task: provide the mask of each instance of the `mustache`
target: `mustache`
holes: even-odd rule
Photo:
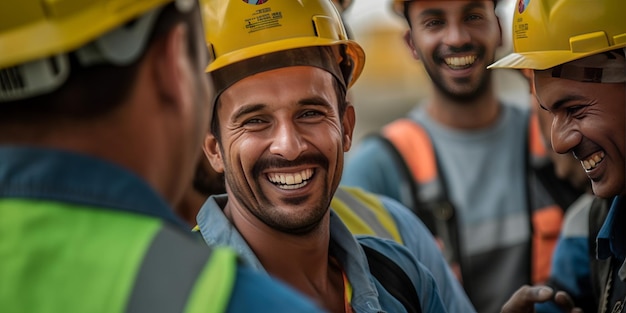
[[[292,161],[288,160],[278,157],[263,157],[257,160],[257,161],[253,167],[252,170],[253,177],[257,177],[265,170],[269,168],[274,168],[295,167],[303,165],[318,165],[323,168],[327,168],[329,165],[329,161],[324,155],[318,154],[306,154],[308,155],[303,155]]]
[[[475,53],[480,54],[482,53],[482,49],[477,48],[474,44],[469,43],[458,47],[453,46],[449,46],[444,49],[445,48],[439,49],[438,49],[435,56],[438,58],[443,59],[443,56],[451,54],[453,54],[471,52],[477,52]]]

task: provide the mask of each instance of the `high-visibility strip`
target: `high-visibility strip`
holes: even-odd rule
[[[145,256],[136,278],[134,287],[129,299],[126,311],[130,313],[139,312],[163,313],[170,312],[183,312],[185,308],[190,294],[200,274],[204,269],[210,254],[210,249],[199,249],[198,244],[187,235],[168,226],[164,225],[155,236]]]
[[[373,235],[382,238],[390,239],[402,244],[402,239],[392,218],[381,203],[373,203],[370,198],[368,203],[364,203],[357,195],[360,191],[355,188],[343,187],[338,188],[332,201],[331,206],[353,234],[358,234]],[[361,195],[366,195],[361,190]]]
[[[531,155],[535,158],[543,158],[547,156],[547,150],[548,144],[544,142],[544,140],[541,135],[537,113],[533,112],[530,116],[529,120],[528,129],[528,140],[529,148]]]
[[[532,217],[533,229],[534,229],[532,241],[533,256],[532,259],[532,283],[543,283],[548,279],[551,267],[552,254],[556,246],[557,240],[561,229],[563,218],[563,210],[555,205],[553,205],[534,212]]]
[[[228,305],[235,283],[236,278],[237,256],[233,249],[222,247],[215,247],[211,254],[211,259],[199,279],[192,293],[187,307],[184,313],[219,313],[226,312]]]

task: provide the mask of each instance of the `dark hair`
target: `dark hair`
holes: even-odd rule
[[[177,24],[182,22],[189,26],[188,39],[190,57],[196,62],[198,30],[194,23],[200,18],[198,9],[188,13],[180,13],[172,2],[163,8],[152,30],[147,46],[138,59],[129,65],[117,66],[108,64],[96,65],[85,67],[80,64],[75,53],[69,53],[70,73],[65,83],[58,89],[50,93],[26,99],[1,103],[0,108],[0,123],[7,122],[14,122],[35,124],[39,121],[50,120],[55,118],[70,119],[86,119],[95,118],[113,111],[118,108],[131,91],[135,83],[139,67],[145,53],[154,42],[166,34]],[[126,26],[134,24],[135,20],[126,23]]]

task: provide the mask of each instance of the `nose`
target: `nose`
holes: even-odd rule
[[[571,124],[555,116],[552,123],[551,132],[551,136],[552,146],[554,151],[560,154],[564,154],[569,152],[581,142],[582,135],[571,126]]]
[[[452,22],[448,25],[443,42],[445,44],[452,47],[461,47],[469,43],[470,43],[471,39],[470,35],[463,25],[459,23],[452,23]]]
[[[271,154],[279,155],[285,159],[290,160],[294,160],[307,149],[307,143],[293,123],[280,123],[275,129],[272,135],[273,136],[273,140],[269,150]]]

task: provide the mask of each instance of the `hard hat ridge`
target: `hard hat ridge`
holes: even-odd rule
[[[214,53],[215,61],[207,67],[207,72],[214,72],[220,68],[230,66],[240,62],[253,62],[251,66],[238,66],[255,72],[254,67],[263,66],[256,57],[284,51],[309,47],[338,47],[332,55],[336,58],[334,63],[341,64],[342,80],[348,88],[356,81],[362,71],[365,58],[363,49],[355,42],[349,39],[338,11],[330,0],[269,0],[255,5],[242,1],[203,0],[201,4],[207,42],[210,50]],[[285,52],[287,56],[292,52]]]

